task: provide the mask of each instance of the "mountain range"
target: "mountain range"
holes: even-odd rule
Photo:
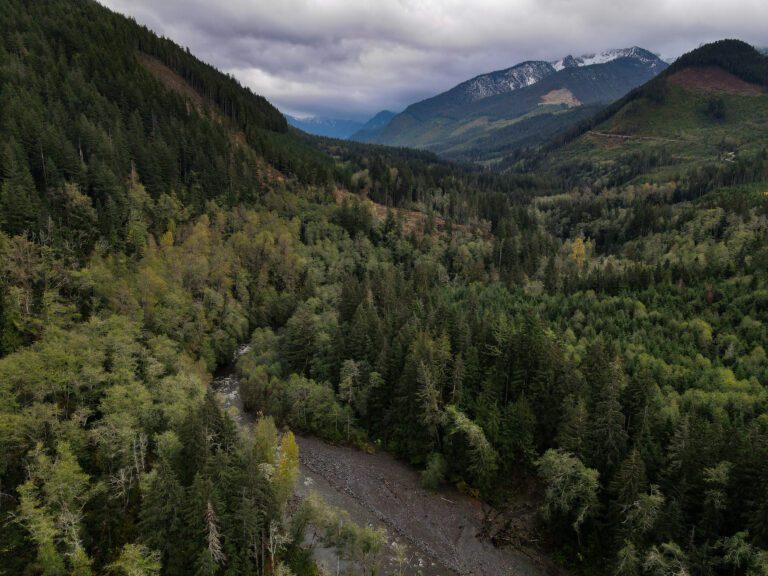
[[[506,69],[481,75],[464,82],[445,92],[411,105],[379,129],[352,136],[358,141],[423,148],[454,157],[479,156],[485,159],[517,147],[541,141],[555,132],[595,111],[595,107],[613,101],[652,78],[669,66],[657,56],[644,48],[631,47],[575,57],[570,55],[556,61],[527,61]]]

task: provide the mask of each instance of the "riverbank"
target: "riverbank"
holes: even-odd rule
[[[330,504],[348,512],[352,520],[359,524],[386,528],[389,538],[380,563],[381,573],[408,576],[444,576],[457,575],[488,576],[543,576],[560,572],[545,561],[508,547],[498,548],[482,537],[484,515],[481,503],[455,490],[446,489],[436,493],[421,489],[418,472],[384,452],[369,454],[348,446],[330,445],[315,437],[297,435],[301,468],[295,495],[301,500],[314,490]],[[243,411],[236,374],[231,370],[220,374],[214,383],[224,408],[244,427],[253,422],[254,417]],[[314,556],[334,574],[340,565],[330,550],[319,548]],[[392,546],[395,541],[404,546],[405,564],[400,564]]]

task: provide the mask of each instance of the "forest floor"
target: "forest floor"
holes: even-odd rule
[[[347,511],[354,523],[386,528],[388,536],[380,565],[380,573],[408,576],[448,576],[456,574],[478,576],[540,576],[561,574],[560,570],[542,555],[509,546],[497,547],[483,535],[489,510],[478,501],[453,489],[430,492],[420,487],[418,472],[384,452],[370,454],[349,446],[332,445],[311,436],[297,436],[301,467],[296,492],[297,499],[301,499],[315,491],[330,505]],[[239,383],[232,370],[220,373],[214,384],[225,409],[244,427],[254,420],[252,415],[243,412],[239,394]],[[334,550],[315,545],[314,557],[332,573],[343,572],[349,565],[338,558]],[[401,571],[392,547],[395,541],[405,546],[407,560]]]

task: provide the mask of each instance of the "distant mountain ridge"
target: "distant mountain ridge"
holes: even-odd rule
[[[359,130],[365,125],[361,122],[352,120],[324,117],[317,117],[299,118],[286,114],[285,115],[288,124],[309,134],[333,138],[346,139]]]
[[[375,115],[364,124],[360,129],[350,136],[350,139],[359,142],[369,142],[374,140],[378,135],[389,123],[397,114],[388,110],[382,110]]]
[[[575,57],[570,55],[554,62],[528,61],[506,69],[477,76],[433,97],[411,105],[377,132],[352,136],[363,141],[428,149],[447,156],[477,159],[477,148],[482,149],[481,160],[494,155],[494,148],[497,144],[506,150],[517,145],[530,145],[539,138],[544,139],[565,126],[583,119],[585,114],[574,114],[576,108],[609,103],[649,80],[665,69],[668,65],[650,51],[637,47],[631,47]],[[536,128],[541,123],[541,134]]]
[[[562,59],[550,62],[544,61],[525,61],[509,68],[479,75],[462,83],[447,91],[409,106],[405,112],[413,115],[428,117],[455,106],[514,91],[535,84],[543,79],[564,69],[607,63],[622,58],[632,58],[649,65],[652,70],[660,71],[667,67],[655,54],[638,47],[608,50],[595,54],[587,54],[577,57],[569,55]]]

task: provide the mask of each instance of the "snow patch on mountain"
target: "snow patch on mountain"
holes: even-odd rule
[[[586,54],[578,57],[569,56],[551,63],[554,69],[559,71],[565,68],[574,67],[580,67],[607,63],[622,58],[632,58],[652,67],[656,67],[660,61],[658,57],[652,53],[644,49],[637,47],[607,50],[599,53]]]
[[[538,61],[531,61],[522,63],[508,69],[479,76],[468,81],[459,86],[464,94],[466,103],[512,91],[532,85],[554,72],[552,65],[546,62]]]
[[[659,71],[664,67],[664,63],[654,54],[644,49],[637,47],[607,50],[599,53],[586,54],[576,57],[569,55],[564,58],[552,62],[538,61],[528,61],[504,70],[484,74],[467,81],[454,88],[451,92],[459,96],[461,102],[467,103],[497,95],[514,91],[521,88],[533,85],[548,76],[567,68],[582,67],[608,63],[621,58],[631,58],[642,63],[651,69]]]

